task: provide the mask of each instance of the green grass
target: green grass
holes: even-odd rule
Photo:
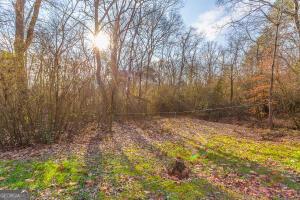
[[[166,142],[158,145],[160,149],[166,153],[169,156],[174,158],[179,157],[183,159],[192,166],[198,164],[202,164],[202,173],[209,176],[212,171],[217,172],[220,176],[224,176],[230,173],[234,173],[238,174],[240,178],[246,179],[251,175],[259,176],[264,175],[268,178],[260,180],[263,185],[271,187],[280,184],[282,184],[291,189],[298,191],[300,190],[300,184],[294,178],[294,174],[288,173],[291,171],[300,172],[300,144],[295,142],[290,142],[274,143],[266,141],[257,141],[250,139],[243,139],[232,136],[225,135],[212,133],[206,134],[199,132],[195,135],[184,130],[176,132],[184,138],[184,142],[176,143]]]
[[[232,197],[220,188],[214,186],[204,179],[195,178],[179,183],[175,180],[171,180],[163,174],[164,170],[160,160],[151,155],[147,150],[138,148],[139,147],[133,148],[131,147],[124,150],[124,154],[120,155],[116,155],[110,154],[105,156],[105,172],[104,179],[109,187],[117,189],[118,193],[112,193],[107,195],[106,196],[102,190],[102,197],[105,199],[148,199],[149,195],[157,197],[162,196],[168,199],[197,199],[209,196],[221,197],[224,199],[231,199]]]
[[[87,159],[75,155],[62,159],[50,158],[46,160],[23,160],[0,161],[0,189],[28,189],[34,197],[47,196],[60,199],[144,199],[164,197],[166,199],[186,199],[191,200],[204,198],[227,199],[240,199],[248,196],[239,192],[237,188],[232,188],[221,182],[215,182],[208,178],[214,174],[222,179],[229,174],[236,174],[238,178],[247,181],[251,176],[266,177],[259,179],[261,184],[266,187],[272,187],[280,184],[284,185],[289,189],[300,190],[300,184],[295,179],[291,171],[299,175],[300,171],[300,143],[286,142],[278,143],[239,138],[222,134],[217,134],[212,130],[205,134],[199,130],[195,133],[179,129],[175,132],[170,126],[168,132],[174,135],[180,136],[181,140],[173,141],[160,141],[154,140],[151,144],[133,143],[119,147],[123,151],[108,150],[91,159],[94,161],[88,164]],[[184,160],[193,172],[188,180],[176,181],[167,175],[166,169],[173,160],[179,157]],[[204,176],[196,176],[199,172]],[[97,183],[90,185],[87,183]]]
[[[63,188],[62,192],[66,191],[68,193],[71,191],[73,191],[82,174],[83,170],[80,163],[74,158],[70,158],[63,160],[57,161],[53,160],[41,161],[0,161],[0,176],[3,179],[0,183],[0,188],[15,189],[27,189],[34,193],[39,193],[37,192],[50,188],[56,194],[57,190]]]
[[[192,154],[185,145],[183,145],[168,143],[161,145],[162,149],[168,153],[171,157],[180,157],[192,164],[196,164],[199,163],[204,164],[204,168],[209,174],[211,169],[218,171],[223,174],[236,173],[242,178],[253,173],[259,175],[266,175],[269,179],[263,183],[270,186],[280,183],[285,185],[291,189],[300,190],[300,185],[297,181],[293,179],[293,175],[289,174],[285,169],[288,169],[300,172],[300,148],[299,144],[293,143],[285,144],[287,143],[279,143],[263,142],[247,139],[238,139],[231,136],[221,135],[214,135],[207,139],[204,145],[199,146],[198,150],[198,154]]]
[[[211,138],[206,145],[207,149],[200,149],[199,152],[202,156],[206,154],[205,160],[215,163],[217,166],[221,166],[227,170],[233,170],[243,176],[254,172],[260,175],[267,175],[269,179],[266,185],[273,185],[279,183],[285,184],[288,187],[296,190],[300,190],[300,184],[295,181],[291,175],[287,174],[286,169],[290,169],[300,173],[300,145],[296,143],[276,143],[256,141],[247,139],[238,139],[231,136],[218,135]]]
[[[268,161],[273,161],[277,163],[282,169],[286,167],[290,168],[296,171],[300,172],[300,144],[290,142],[288,143],[275,143],[264,141],[256,141],[248,139],[238,139],[231,136],[218,135],[211,138],[208,143],[207,146],[212,149],[217,149],[221,151],[225,152],[238,157],[261,163],[265,163]]]

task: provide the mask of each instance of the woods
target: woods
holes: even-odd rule
[[[249,199],[298,199],[300,195],[300,156],[300,9],[299,0],[216,0],[213,6],[220,14],[216,27],[209,26],[206,33],[196,24],[186,24],[186,17],[182,10],[189,3],[205,10],[209,1],[175,0],[0,0],[0,190],[13,189],[25,189],[38,199]],[[197,21],[216,19],[209,13],[203,13]]]
[[[34,142],[54,142],[62,135],[85,121],[97,120],[106,123],[110,129],[116,114],[190,111],[234,105],[263,104],[254,108],[248,115],[260,116],[268,114],[268,127],[273,127],[273,117],[293,120],[293,127],[299,128],[299,74],[300,46],[299,1],[277,1],[273,3],[266,1],[218,1],[219,5],[226,6],[228,10],[241,11],[237,16],[232,15],[232,20],[227,25],[229,30],[225,40],[222,44],[212,41],[206,41],[204,35],[198,34],[195,29],[185,27],[178,11],[182,3],[178,0],[158,1],[147,0],[119,1],[83,1],[77,0],[60,1],[40,0],[29,2],[23,0],[13,1],[4,0],[1,4],[1,136],[1,146],[9,145],[25,145]],[[106,49],[95,43],[93,38],[100,34],[108,35],[109,45]]]
[[[1,146],[24,145],[34,142],[55,142],[64,133],[69,132],[82,123],[93,120],[106,123],[110,128],[116,114],[190,111],[234,105],[250,105],[258,103],[263,105],[254,108],[248,115],[261,116],[268,114],[269,127],[273,127],[273,117],[294,121],[292,127],[299,128],[299,65],[300,53],[299,5],[299,1],[277,1],[273,3],[266,1],[218,1],[219,5],[226,6],[229,11],[242,11],[226,25],[228,30],[225,41],[221,44],[214,41],[206,41],[205,37],[192,28],[186,28],[178,11],[182,4],[179,0],[157,1],[148,0],[118,1],[82,1],[78,0],[58,1],[10,1],[6,0],[1,3],[1,141]],[[109,44],[108,48],[101,48],[101,44],[96,45],[93,38],[100,34],[108,36]]]
[[[116,113],[139,113],[193,110],[231,105],[239,105],[257,103],[268,104],[269,126],[273,128],[273,113],[293,119],[295,127],[299,127],[299,57],[299,1],[277,1],[273,3],[266,1],[219,1],[230,9],[242,9],[243,5],[249,7],[239,16],[230,23],[231,29],[227,38],[228,44],[223,45],[207,41],[192,28],[186,30],[178,12],[180,2],[175,0],[165,1],[96,1],[92,2],[72,1],[36,1],[29,3],[22,0],[14,2],[2,2],[1,39],[1,76],[1,113],[2,146],[9,144],[24,145],[36,140],[44,142],[56,141],[67,128],[81,122],[83,118],[88,119],[96,118],[100,121],[107,121],[109,128]],[[108,49],[102,49],[93,45],[93,35],[106,34],[110,37],[110,45]],[[270,94],[264,95],[267,86]],[[264,83],[257,83],[258,76]],[[243,95],[250,92],[255,94]],[[16,79],[5,78],[11,76]],[[16,85],[14,91],[12,85]],[[252,85],[256,85],[252,91]]]

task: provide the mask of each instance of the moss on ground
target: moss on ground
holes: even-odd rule
[[[291,142],[274,143],[266,141],[256,141],[249,139],[238,139],[232,136],[220,135],[216,135],[211,138],[207,144],[207,147],[221,151],[237,157],[247,159],[254,162],[263,163],[270,162],[274,162],[283,169],[287,167],[292,169],[300,173],[300,144]]]
[[[192,131],[171,127],[169,122],[166,129],[171,134],[176,135],[179,140],[152,140],[150,144],[138,143],[131,139],[131,144],[122,144],[119,148],[107,150],[95,159],[89,166],[83,157],[76,155],[62,159],[50,158],[46,160],[38,160],[34,159],[24,161],[20,160],[0,161],[0,189],[27,189],[32,192],[34,197],[46,196],[61,199],[147,199],[151,198],[178,199],[199,199],[203,198],[228,199],[244,199],[247,195],[237,188],[228,185],[222,180],[234,174],[236,179],[248,181],[250,177],[256,176],[263,187],[273,187],[280,184],[289,189],[300,191],[300,182],[294,178],[296,173],[299,178],[300,168],[300,144],[296,142],[288,142],[277,143],[238,138],[234,136],[219,133],[206,127],[202,130],[196,129],[197,125],[185,124],[185,127],[193,127]],[[191,175],[189,179],[179,181],[167,175],[166,170],[168,163],[178,157],[182,158],[191,170]],[[96,192],[96,197],[91,197],[91,191]],[[220,179],[212,179],[216,177]]]
[[[34,196],[40,194],[47,189],[51,191],[51,193],[57,197],[64,196],[75,190],[77,183],[82,175],[83,171],[81,164],[74,158],[71,158],[63,160],[51,160],[51,159],[44,161],[2,161],[0,163],[0,175],[1,179],[0,184],[0,188],[5,189],[27,189],[32,192]]]

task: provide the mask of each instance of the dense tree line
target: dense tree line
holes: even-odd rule
[[[219,1],[220,6],[224,6],[233,13],[238,10],[242,15],[232,17],[232,21],[227,26],[226,44],[221,45],[216,42],[208,41],[194,29],[185,27],[178,12],[183,3],[177,0],[17,0],[2,0],[0,4],[0,146],[26,145],[36,142],[54,142],[63,136],[68,137],[82,124],[91,121],[105,122],[109,129],[117,114],[136,113],[147,113],[173,111],[182,111],[234,105],[261,104],[250,111],[256,116],[262,118],[269,113],[269,126],[273,126],[274,112],[276,117],[285,117],[293,120],[294,126],[299,128],[300,86],[300,41],[299,2],[295,0],[268,1],[258,0],[230,0]],[[94,38],[101,34],[110,37],[108,48],[95,45]]]

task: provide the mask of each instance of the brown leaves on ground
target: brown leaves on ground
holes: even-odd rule
[[[20,160],[52,156],[60,157],[74,155],[85,157],[90,147],[98,147],[101,152],[109,151],[117,154],[121,154],[123,149],[132,146],[138,145],[150,151],[152,155],[162,162],[162,165],[166,165],[167,161],[174,161],[173,165],[167,170],[168,175],[163,178],[172,179],[178,181],[185,181],[183,179],[199,177],[206,180],[211,183],[245,195],[259,198],[264,197],[269,199],[280,196],[284,198],[297,198],[299,194],[296,190],[291,189],[279,183],[268,185],[262,184],[269,181],[269,176],[265,174],[259,174],[255,171],[250,172],[246,177],[242,177],[233,168],[231,172],[221,173],[219,171],[220,166],[216,166],[217,164],[208,163],[209,169],[200,162],[186,165],[185,161],[180,158],[170,159],[168,152],[160,151],[155,144],[159,143],[170,142],[175,144],[177,142],[183,143],[183,146],[192,152],[198,153],[199,149],[199,145],[203,145],[200,141],[193,141],[196,147],[191,146],[190,143],[194,137],[206,135],[225,134],[233,136],[237,138],[248,138],[254,140],[261,140],[261,135],[265,134],[265,130],[261,129],[252,129],[235,125],[209,122],[201,120],[188,118],[178,118],[174,119],[162,118],[144,121],[130,121],[114,123],[113,134],[106,136],[106,132],[96,127],[96,124],[90,124],[82,130],[80,135],[74,137],[73,142],[48,145],[41,145],[10,151],[0,153],[0,159]],[[84,182],[86,188],[99,187],[98,189],[106,193],[112,193],[113,190],[112,185],[108,185],[104,182],[99,185],[98,180],[93,180],[89,179]],[[269,160],[265,164],[271,168],[276,168],[276,162]],[[101,134],[101,141],[93,141],[97,134]],[[207,153],[200,156],[206,160]],[[204,153],[210,150],[203,146]],[[155,194],[156,199],[160,199],[161,195]],[[282,135],[283,140],[288,140],[289,138],[284,138],[287,135]],[[64,169],[63,165],[57,169],[63,171]],[[91,154],[98,153],[91,150]],[[0,181],[5,179],[0,176]],[[183,131],[185,135],[178,133]],[[28,179],[27,182],[35,180]],[[126,179],[124,182],[131,181]],[[95,151],[99,150],[93,148]],[[162,171],[161,174],[166,173]]]
[[[15,160],[26,160],[34,158],[41,158],[39,157],[46,158],[52,156],[62,156],[60,157],[71,155],[74,153],[77,154],[84,153],[81,148],[86,148],[86,146],[90,143],[91,139],[92,138],[96,135],[97,131],[95,127],[97,127],[98,126],[94,123],[88,125],[80,131],[79,130],[80,134],[74,137],[72,141],[61,141],[60,143],[48,145],[37,144],[29,147],[23,148],[7,151],[1,152],[0,150],[0,159]]]

